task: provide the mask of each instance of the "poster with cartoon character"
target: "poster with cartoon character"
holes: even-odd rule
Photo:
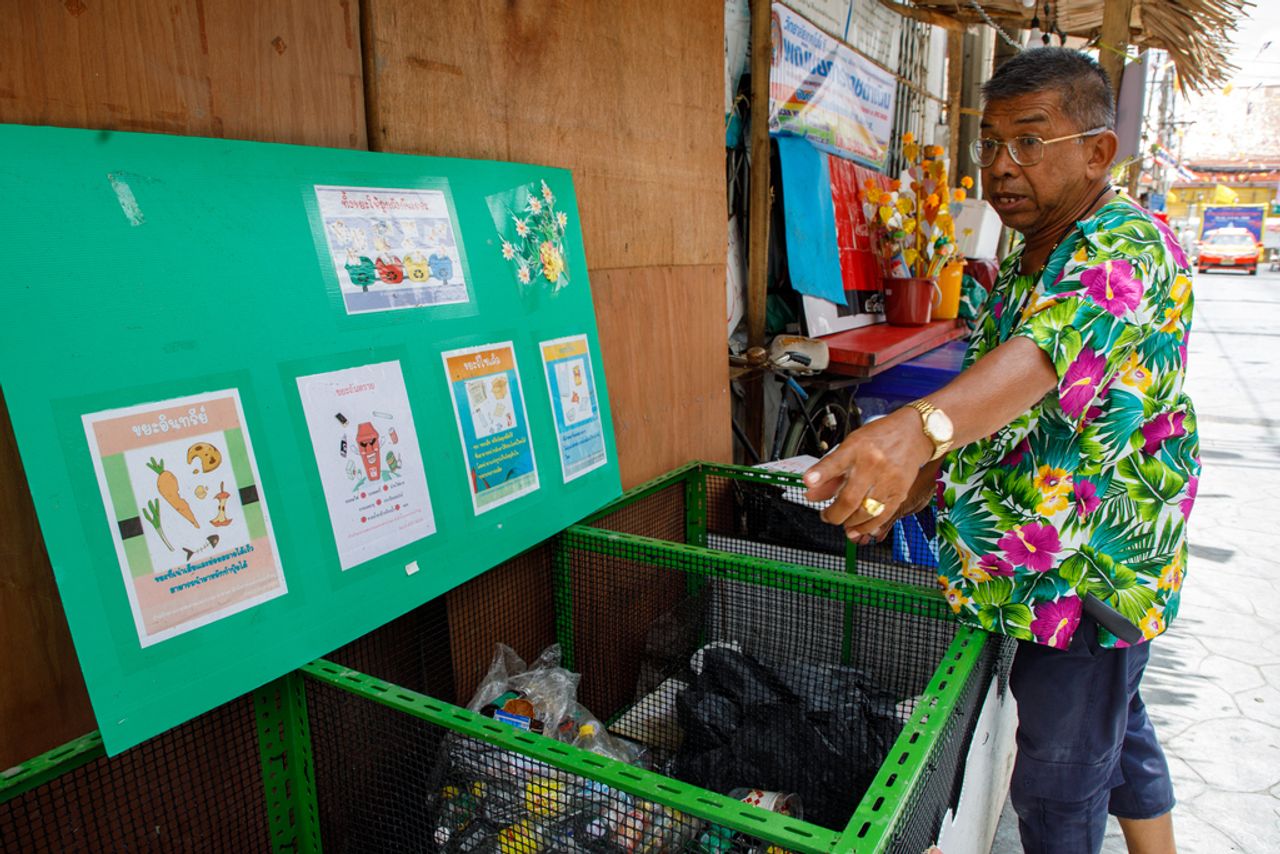
[[[422,458],[400,362],[392,361],[297,378],[297,382],[341,564],[344,571],[435,533],[436,528]]]
[[[579,335],[539,343],[548,387],[560,456],[563,478],[566,483],[604,465],[608,459],[586,335]]]
[[[232,389],[83,415],[82,419],[140,642],[145,647],[208,624],[288,592],[237,389]]]
[[[510,342],[450,351],[442,354],[467,468],[474,511],[480,514],[539,489],[538,475],[513,346]]]
[[[456,228],[444,190],[345,187],[316,185],[315,190],[322,227],[347,313],[354,314],[470,302],[470,297]]]

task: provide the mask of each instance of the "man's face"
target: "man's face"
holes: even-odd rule
[[[1005,225],[1027,235],[1048,227],[1056,227],[1069,221],[1097,174],[1090,164],[1090,138],[1085,138],[1085,144],[1070,139],[1045,146],[1043,160],[1031,166],[1021,166],[1014,162],[1004,146],[998,147],[994,163],[980,170],[985,198],[994,208]],[[1089,129],[1077,127],[1062,111],[1058,90],[1047,90],[990,102],[986,105],[981,124],[982,137],[1004,142],[1024,135],[1052,139]]]

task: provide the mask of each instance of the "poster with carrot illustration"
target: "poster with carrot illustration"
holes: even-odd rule
[[[83,422],[140,643],[144,648],[285,594],[287,589],[237,389],[233,389],[83,415]]]

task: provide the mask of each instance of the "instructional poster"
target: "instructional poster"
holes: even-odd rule
[[[297,382],[321,480],[341,566],[344,571],[435,533],[435,525],[418,438],[399,361],[393,361],[297,378]]]
[[[210,623],[286,593],[286,585],[237,389],[233,389],[84,415],[83,421],[139,638],[144,647]]]
[[[456,229],[444,190],[315,186],[321,223],[347,313],[354,314],[469,302],[469,296]]]
[[[580,335],[539,343],[553,414],[563,477],[566,483],[605,464],[607,459],[604,437],[586,335]]]
[[[523,396],[512,342],[449,351],[442,354],[466,464],[474,511],[479,514],[514,500],[539,488],[539,482]]]

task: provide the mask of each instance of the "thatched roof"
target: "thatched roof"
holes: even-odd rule
[[[1237,68],[1228,61],[1232,35],[1248,8],[1255,4],[1251,0],[1134,0],[1130,22],[1131,44],[1166,50],[1177,67],[1179,83],[1184,91],[1203,91],[1220,87],[1230,80]],[[1061,0],[1051,4],[1057,12],[1059,26],[1068,35],[1096,41],[1101,30],[1104,0]],[[1044,0],[1037,0],[1035,11],[1024,7],[1020,0],[977,0],[987,15],[1007,29],[1027,29],[1036,10],[1043,14]],[[982,19],[970,0],[914,0],[917,8],[934,11],[968,24],[981,23]]]

